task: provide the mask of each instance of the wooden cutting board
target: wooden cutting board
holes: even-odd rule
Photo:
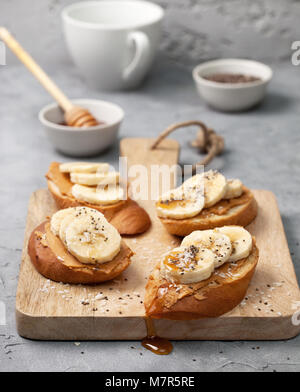
[[[67,285],[47,280],[34,269],[27,254],[27,241],[32,230],[49,215],[56,211],[54,201],[47,190],[42,189],[33,193],[30,199],[23,252],[16,301],[16,314],[18,331],[20,335],[28,338],[46,340],[140,340],[146,335],[143,304],[144,290],[148,275],[163,253],[177,245],[180,240],[168,234],[157,218],[154,209],[154,202],[148,201],[139,202],[150,214],[152,221],[152,228],[143,235],[124,239],[136,253],[129,268],[118,279],[97,286]],[[258,218],[247,228],[256,236],[260,254],[259,263],[245,300],[231,312],[219,318],[185,321],[155,320],[156,331],[160,336],[176,340],[273,340],[293,337],[300,332],[300,326],[292,325],[292,315],[300,306],[300,293],[275,196],[270,191],[256,190],[254,193],[259,206]],[[176,141],[168,139],[164,141],[156,151],[149,150],[151,139],[124,139],[121,143],[121,154],[128,157],[128,166],[135,164],[145,165],[149,170],[151,164],[177,164],[179,147]],[[142,177],[147,181],[147,175]]]

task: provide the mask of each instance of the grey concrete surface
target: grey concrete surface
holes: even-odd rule
[[[285,371],[300,371],[300,336],[289,341],[261,342],[175,342],[173,353],[167,357],[155,356],[141,347],[140,342],[83,342],[78,346],[71,342],[40,342],[23,339],[16,332],[14,311],[16,289],[29,195],[36,189],[45,187],[44,175],[50,161],[55,160],[68,160],[52,149],[37,118],[38,109],[50,101],[48,96],[27,71],[19,65],[0,66],[0,116],[1,120],[0,141],[0,176],[1,180],[0,203],[1,208],[0,231],[0,300],[6,304],[7,324],[0,327],[0,370],[15,371],[146,371],[164,370],[169,371]],[[47,68],[50,74],[71,97],[94,97],[113,101],[125,108],[126,118],[119,136],[155,136],[171,123],[181,120],[200,119],[222,134],[226,141],[226,153],[212,162],[211,167],[222,170],[229,177],[240,177],[249,187],[270,189],[277,195],[284,224],[298,279],[300,275],[300,220],[299,201],[300,179],[300,136],[299,131],[300,97],[299,82],[300,68],[286,63],[274,65],[275,75],[264,103],[254,110],[238,114],[218,113],[206,107],[197,95],[189,69],[172,64],[160,57],[154,70],[139,90],[125,93],[100,93],[88,89],[78,76],[77,71],[67,63]],[[181,162],[190,164],[200,157],[186,143],[195,136],[192,129],[188,132],[178,132],[176,136],[182,145]],[[116,163],[118,155],[118,145],[101,156],[94,158]]]
[[[259,59],[269,61],[286,59],[290,57],[291,43],[299,38],[299,28],[300,4],[299,0],[164,0],[152,0],[166,9],[166,16],[164,24],[164,32],[160,49],[167,53],[168,57],[182,64],[196,64],[202,60],[220,57],[243,57]],[[42,64],[55,63],[64,56],[64,48],[61,44],[62,39],[60,13],[63,7],[77,0],[0,0],[0,17],[1,23],[11,29],[34,56],[43,55],[40,60]],[[14,63],[18,62],[10,55],[8,60]]]

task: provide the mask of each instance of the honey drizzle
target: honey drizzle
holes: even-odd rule
[[[147,331],[147,335],[146,337],[142,339],[142,346],[155,354],[160,355],[167,355],[171,353],[173,349],[173,347],[172,343],[168,340],[164,338],[162,338],[156,335],[155,327],[152,319],[148,317],[145,317],[145,322]]]

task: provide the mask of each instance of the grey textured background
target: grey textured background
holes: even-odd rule
[[[167,10],[164,26],[164,34],[160,49],[171,59],[183,64],[196,64],[202,60],[220,57],[246,57],[269,61],[285,60],[290,57],[290,47],[293,40],[299,38],[299,27],[300,11],[299,0],[163,0],[153,0]],[[0,0],[0,13],[1,23],[7,26],[20,38],[22,42],[42,64],[54,65],[58,62],[66,61],[60,24],[60,12],[63,7],[74,2],[74,0]],[[13,57],[9,55],[9,62],[17,62]]]
[[[161,45],[168,53],[159,55],[153,71],[140,89],[134,92],[102,93],[90,90],[78,76],[78,72],[71,64],[62,41],[58,15],[62,5],[71,2],[30,0],[0,0],[0,21],[14,31],[23,43],[44,66],[57,83],[72,97],[93,97],[109,100],[120,104],[127,114],[119,136],[154,136],[172,122],[181,120],[200,119],[224,135],[227,147],[225,154],[213,161],[211,167],[220,169],[228,177],[240,177],[249,187],[271,189],[277,196],[298,279],[300,275],[300,223],[299,200],[300,178],[300,140],[299,131],[300,97],[299,83],[300,67],[293,67],[289,61],[291,41],[300,39],[299,14],[299,1],[251,1],[248,8],[245,1],[215,1],[188,1],[170,0],[165,25],[165,37]],[[162,358],[145,351],[138,342],[81,342],[80,347],[71,342],[36,342],[20,338],[16,332],[14,312],[17,281],[29,195],[35,190],[45,186],[44,175],[51,160],[67,160],[52,149],[38,121],[37,114],[41,107],[51,100],[47,94],[18,62],[9,56],[8,66],[0,67],[0,162],[0,204],[1,208],[0,229],[0,300],[5,302],[7,313],[7,326],[0,326],[0,370],[16,371],[89,371],[112,370],[133,371],[154,370],[179,371],[267,371],[300,371],[300,337],[288,341],[270,342],[175,342],[173,355]],[[272,62],[275,73],[267,98],[262,105],[254,110],[238,114],[217,113],[206,107],[196,94],[190,72],[190,65],[201,59],[222,56],[234,55],[268,59]],[[187,142],[193,137],[192,132],[178,132],[177,137],[182,145],[181,162],[192,163],[199,157],[187,147]],[[118,150],[116,146],[98,158],[116,164]],[[198,43],[197,36],[203,39],[203,44]],[[260,6],[265,10],[261,18]],[[222,12],[226,19],[223,24]],[[228,43],[220,45],[221,40]]]

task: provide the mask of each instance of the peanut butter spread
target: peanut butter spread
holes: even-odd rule
[[[121,249],[119,253],[113,260],[106,263],[89,265],[80,263],[73,255],[69,253],[60,239],[52,233],[49,222],[46,222],[43,230],[39,230],[35,231],[35,235],[40,242],[43,247],[48,247],[60,262],[70,269],[76,269],[88,271],[99,270],[105,274],[109,274],[119,266],[125,258],[131,257],[132,253],[129,249],[122,244]]]
[[[220,200],[219,202],[212,206],[204,209],[196,216],[205,218],[210,216],[213,215],[224,215],[231,209],[237,206],[247,204],[253,197],[253,196],[249,189],[245,187],[243,187],[243,194],[240,196],[236,198],[226,199]]]
[[[52,162],[46,175],[46,178],[54,183],[59,189],[62,195],[67,196],[73,198],[72,191],[72,187],[74,184],[70,181],[70,177],[68,173],[62,173],[59,168],[60,163],[58,162]]]

